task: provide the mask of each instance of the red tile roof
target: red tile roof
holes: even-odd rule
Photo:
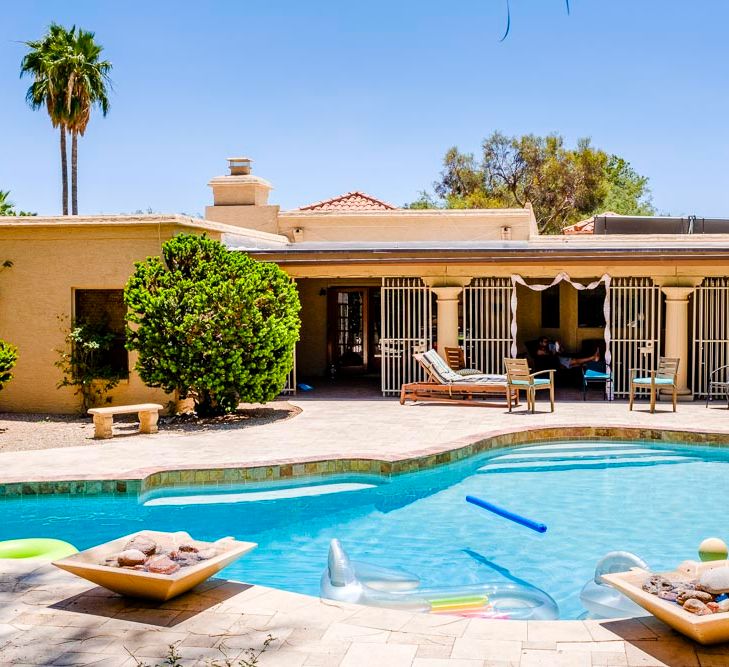
[[[297,210],[308,211],[362,211],[393,210],[399,208],[360,191],[352,191],[332,198],[301,207]]]

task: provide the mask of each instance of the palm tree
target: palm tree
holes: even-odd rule
[[[68,176],[66,138],[66,119],[63,95],[66,89],[63,70],[61,63],[66,50],[65,46],[67,31],[61,26],[54,23],[42,39],[24,42],[30,49],[21,62],[21,76],[28,75],[34,78],[26,94],[26,101],[35,110],[46,107],[53,127],[58,127],[60,132],[61,167],[62,173],[62,205],[63,215],[68,215]]]
[[[107,89],[110,85],[108,74],[112,67],[111,62],[99,60],[103,48],[94,42],[94,33],[73,27],[69,30],[52,23],[47,33],[41,40],[25,42],[30,49],[21,63],[21,75],[32,75],[34,79],[25,97],[33,110],[46,106],[53,126],[60,128],[63,193],[63,214],[68,216],[68,177],[66,133],[70,132],[72,137],[71,176],[71,210],[73,215],[78,215],[77,190],[77,150],[78,134],[83,135],[90,119],[91,110],[96,104],[105,116],[109,109]]]
[[[99,59],[103,48],[94,41],[94,33],[74,27],[68,33],[68,52],[64,62],[64,68],[66,80],[65,105],[65,113],[67,120],[67,126],[72,136],[71,167],[71,187],[72,215],[78,215],[77,194],[77,151],[78,135],[83,136],[89,122],[92,108],[97,105],[105,117],[109,111],[108,88],[111,84],[108,74],[112,67],[111,62]]]

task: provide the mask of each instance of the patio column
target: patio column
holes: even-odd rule
[[[665,344],[664,355],[680,359],[677,380],[679,396],[691,397],[692,393],[687,384],[688,374],[688,297],[694,291],[694,287],[680,286],[662,286],[661,290],[666,298]]]
[[[458,298],[463,288],[462,286],[440,286],[442,287],[431,287],[437,298],[437,340],[438,350],[442,353],[445,347],[458,347],[458,332],[459,328],[458,313]]]

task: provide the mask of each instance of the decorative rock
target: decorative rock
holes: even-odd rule
[[[698,615],[705,615],[713,613],[707,606],[704,602],[695,598],[691,598],[686,600],[682,607],[689,612]]]
[[[716,613],[720,611],[721,610],[719,604],[715,602],[707,602],[706,605],[712,612],[712,613]]]
[[[169,575],[175,573],[180,569],[180,565],[174,562],[166,556],[157,556],[149,559],[149,560],[146,564],[148,571],[152,573],[165,574]]]
[[[710,593],[714,594],[729,593],[729,567],[718,567],[704,572],[700,580],[701,587]]]
[[[718,608],[719,606],[719,611],[724,612],[725,612],[729,611],[729,598],[725,598],[720,601],[717,602]]]
[[[672,602],[676,602],[678,594],[674,591],[669,591],[661,590],[656,593],[657,597],[664,600]]]
[[[709,537],[701,542],[698,549],[698,554],[701,561],[727,560],[729,554],[729,550],[726,543],[719,538],[713,537]]]
[[[206,560],[214,557],[218,555],[218,551],[214,548],[208,548],[198,552],[197,555],[200,560]]]
[[[683,590],[677,593],[677,601],[679,604],[683,604],[690,599],[695,599],[705,603],[713,601],[713,596],[709,593],[701,591],[693,590]]]
[[[183,552],[188,552],[197,553],[199,550],[195,545],[187,543],[179,545],[178,550],[178,551]]]
[[[145,564],[144,563],[147,557],[143,552],[137,549],[127,549],[118,554],[117,561],[120,566],[132,566]]]
[[[671,582],[661,575],[653,575],[642,584],[643,590],[649,593],[656,594],[661,590],[670,591],[675,587]]]
[[[140,535],[135,537],[126,544],[124,548],[125,550],[132,549],[136,549],[149,556],[155,553],[157,546],[156,542],[146,537]]]

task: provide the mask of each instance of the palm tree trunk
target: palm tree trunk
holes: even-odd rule
[[[68,215],[68,174],[67,153],[66,134],[64,126],[60,125],[60,144],[61,158],[62,180],[62,210],[64,216]]]
[[[73,130],[72,135],[71,169],[71,189],[72,211],[72,215],[78,215],[77,194],[77,141],[78,133]]]

